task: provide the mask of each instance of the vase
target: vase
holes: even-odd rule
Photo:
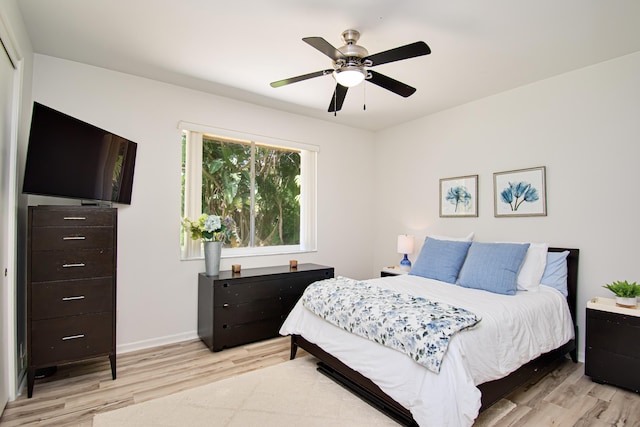
[[[637,306],[637,297],[616,297],[616,305],[620,307],[627,308],[636,308]]]
[[[222,246],[222,242],[210,241],[205,241],[204,244],[205,268],[207,276],[217,276],[219,273],[221,253]]]

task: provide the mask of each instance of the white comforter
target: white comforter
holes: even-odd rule
[[[368,280],[380,286],[446,303],[466,309],[480,316],[483,320],[472,328],[457,333],[451,340],[439,374],[431,372],[402,353],[350,333],[321,319],[298,302],[279,331],[283,335],[297,334],[316,344],[377,384],[384,392],[409,410],[420,426],[471,426],[479,413],[481,394],[476,385],[503,377],[537,356],[560,346],[574,337],[574,331],[566,299],[556,290],[542,285],[539,292],[518,291],[513,297],[453,285],[412,275],[403,275]]]

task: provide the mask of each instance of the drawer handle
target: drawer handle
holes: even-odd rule
[[[86,220],[86,217],[63,217],[63,220]]]
[[[84,240],[87,238],[84,236],[66,236],[62,238],[66,241],[71,240]]]
[[[85,335],[83,334],[76,334],[78,335],[74,335],[62,337],[62,339],[63,341],[76,339],[83,338],[84,338]]]
[[[229,304],[228,303],[224,303],[223,306],[223,308],[228,308],[229,306]]]
[[[81,267],[85,267],[85,263],[72,263],[70,264],[63,264],[62,267],[65,268]]]
[[[85,299],[85,296],[83,295],[79,296],[75,296],[67,297],[63,297],[62,300],[65,301],[80,300]]]

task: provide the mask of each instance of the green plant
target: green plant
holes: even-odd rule
[[[619,297],[626,298],[631,298],[640,296],[640,285],[635,282],[629,283],[626,281],[615,281],[615,282],[602,286],[609,290]]]

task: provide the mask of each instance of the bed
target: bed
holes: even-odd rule
[[[364,281],[372,286],[431,299],[480,314],[481,322],[452,336],[442,362],[440,372],[436,374],[403,353],[347,331],[319,317],[299,301],[283,324],[280,334],[291,336],[291,360],[295,357],[298,348],[302,348],[320,360],[318,369],[336,380],[404,425],[469,426],[478,414],[525,382],[537,380],[569,353],[573,362],[577,361],[576,297],[579,249],[548,248],[549,256],[563,254],[564,282],[565,289],[561,291],[550,286],[539,286],[536,292],[518,290],[514,295],[505,295],[461,286],[415,275],[405,275],[372,279]],[[522,318],[530,320],[523,329],[514,325]],[[504,329],[494,330],[496,325],[507,325]],[[504,339],[503,344],[494,344]]]

